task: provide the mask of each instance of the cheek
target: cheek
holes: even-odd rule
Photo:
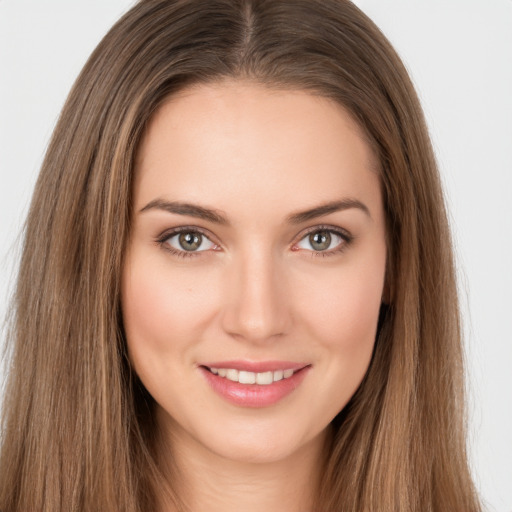
[[[359,387],[365,375],[371,360],[374,346],[383,286],[383,274],[377,273],[369,278],[368,272],[360,272],[352,268],[348,274],[340,273],[339,279],[332,279],[322,292],[312,287],[308,303],[314,305],[309,308],[307,324],[310,338],[315,340],[319,358],[317,362],[322,378],[316,387],[316,400],[321,396],[328,397],[326,402],[319,406],[327,421],[331,421],[346,405]]]
[[[174,269],[161,257],[155,258],[148,254],[133,254],[127,262],[123,276],[122,305],[124,322],[129,352],[136,367],[137,362],[154,358],[162,359],[165,354],[173,354],[173,358],[165,359],[171,361],[187,355],[186,349],[199,339],[205,323],[207,323],[213,306],[211,293],[206,293],[211,288],[200,272],[185,272],[181,269]],[[205,293],[197,293],[203,289]]]
[[[375,265],[348,266],[336,273],[332,273],[324,286],[319,287],[317,282],[309,282],[304,289],[307,290],[307,307],[304,312],[308,319],[308,325],[314,338],[322,345],[329,350],[355,362],[358,357],[363,358],[366,365],[373,349],[382,296],[384,276],[384,265],[380,261]]]

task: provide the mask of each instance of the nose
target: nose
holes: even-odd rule
[[[286,274],[282,265],[277,264],[271,253],[254,253],[250,255],[239,256],[227,270],[228,276],[225,282],[227,286],[226,300],[222,317],[223,329],[232,337],[254,343],[263,343],[273,340],[289,332],[292,320]]]

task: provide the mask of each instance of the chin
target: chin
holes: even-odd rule
[[[196,440],[217,456],[227,460],[245,463],[268,464],[286,460],[308,452],[310,448],[324,442],[325,436],[329,430],[329,426],[319,432],[294,430],[293,426],[285,425],[266,424],[258,421],[252,428],[242,425],[238,428],[233,425],[230,428],[208,433],[204,432],[202,436]]]

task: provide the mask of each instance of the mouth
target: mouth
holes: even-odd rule
[[[243,370],[239,370],[234,368],[223,368],[209,367],[205,366],[205,368],[213,374],[233,382],[237,382],[241,384],[254,384],[266,386],[282,380],[292,377],[296,371],[301,371],[289,368],[282,370],[259,372],[255,372]]]
[[[217,362],[210,364],[203,364],[198,367],[213,391],[232,404],[244,407],[266,407],[278,403],[297,389],[313,365],[287,362],[266,362],[258,363],[239,361],[230,361],[228,362]]]

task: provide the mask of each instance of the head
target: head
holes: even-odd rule
[[[164,111],[199,91],[220,91],[243,86],[271,95],[304,96],[345,117],[361,140],[378,184],[384,246],[381,292],[375,310],[375,336],[360,379],[332,417],[332,436],[321,492],[326,511],[348,502],[345,510],[419,508],[426,500],[460,505],[469,487],[459,413],[461,347],[449,232],[437,170],[419,102],[401,61],[377,27],[349,1],[255,1],[172,1],[142,0],[111,29],[90,58],[70,94],[49,147],[31,207],[17,293],[17,337],[11,387],[18,403],[9,405],[26,441],[26,449],[39,463],[41,474],[59,474],[60,487],[39,479],[25,508],[37,509],[44,500],[73,500],[85,482],[114,507],[130,510],[152,498],[151,482],[159,478],[151,440],[157,427],[154,402],[134,371],[127,344],[122,299],[127,261],[137,213],[137,188],[148,137]],[[66,456],[66,450],[79,445],[84,454],[80,460]],[[430,481],[442,478],[448,493]],[[40,414],[39,429],[28,419]],[[147,469],[140,478],[134,470],[137,465]],[[94,496],[84,497],[94,509]]]

